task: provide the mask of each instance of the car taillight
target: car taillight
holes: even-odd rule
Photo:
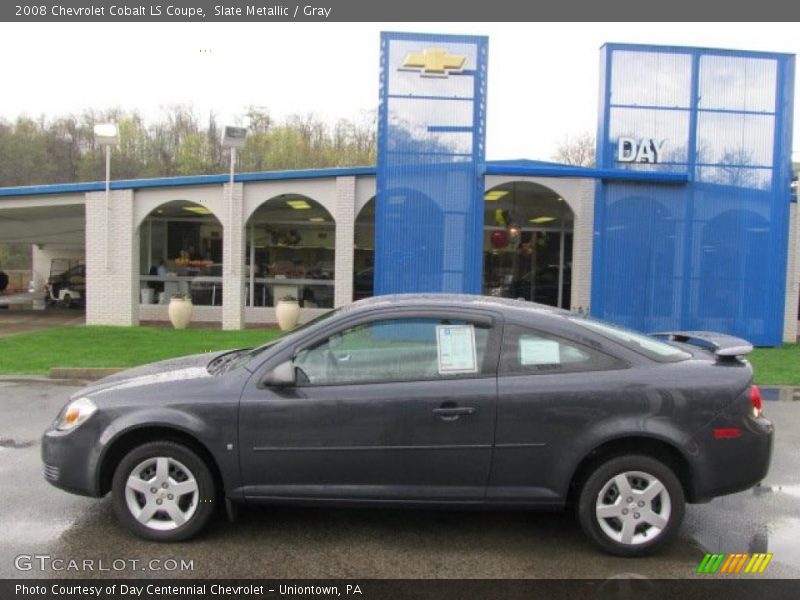
[[[754,417],[759,417],[762,412],[762,398],[758,386],[752,385],[749,393],[751,402],[753,409],[753,413]]]

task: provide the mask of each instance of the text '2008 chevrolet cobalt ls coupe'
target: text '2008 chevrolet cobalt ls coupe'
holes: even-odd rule
[[[42,448],[45,478],[70,492],[99,497],[111,492],[116,513],[124,525],[144,538],[166,541],[184,540],[202,530],[220,503],[257,502],[524,508],[574,507],[587,536],[604,550],[626,557],[651,552],[669,540],[680,526],[686,502],[701,502],[753,486],[768,473],[774,426],[761,415],[761,399],[744,355],[752,349],[748,342],[728,336],[701,332],[676,332],[647,336],[561,310],[525,302],[476,296],[402,295],[371,298],[328,313],[288,335],[259,348],[193,356],[140,367],[103,379],[75,394],[45,434]]]

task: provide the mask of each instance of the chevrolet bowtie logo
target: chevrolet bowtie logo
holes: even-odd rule
[[[461,72],[466,61],[466,56],[462,56],[449,54],[447,50],[439,48],[430,48],[420,52],[409,52],[406,57],[401,67],[402,70],[412,70],[419,71],[423,76],[446,77],[450,74]]]

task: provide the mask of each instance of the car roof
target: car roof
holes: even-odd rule
[[[396,307],[455,308],[473,308],[498,310],[503,313],[516,312],[546,316],[563,316],[572,314],[568,311],[552,306],[516,299],[479,295],[439,293],[411,293],[407,294],[395,294],[376,296],[357,301],[345,308],[346,312],[388,306]]]

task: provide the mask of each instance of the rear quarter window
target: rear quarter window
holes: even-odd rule
[[[539,374],[606,370],[623,368],[627,366],[622,360],[588,346],[547,333],[518,325],[508,324],[504,329],[503,343],[501,357],[500,372],[506,374]]]
[[[580,327],[590,330],[631,350],[659,362],[675,362],[689,359],[691,355],[675,346],[638,332],[606,322],[584,317],[571,317],[571,321]]]

